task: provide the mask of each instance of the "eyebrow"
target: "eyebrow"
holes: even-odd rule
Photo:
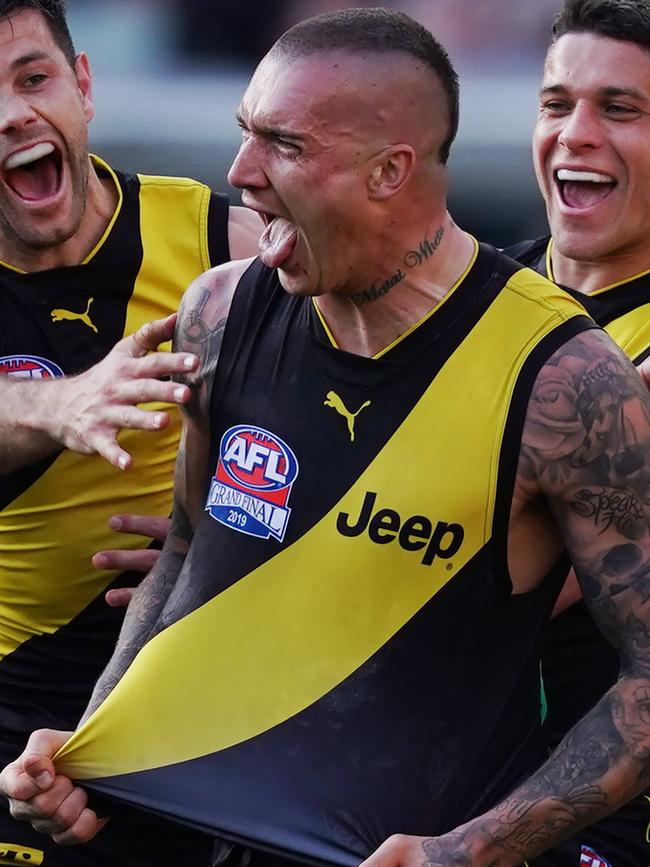
[[[10,65],[10,70],[13,71],[33,62],[38,61],[51,59],[47,53],[42,51],[35,51],[21,56],[14,60]]]
[[[628,88],[610,86],[599,89],[598,94],[605,97],[612,98],[626,96],[639,101],[648,102],[648,96],[641,91],[634,88]],[[562,85],[550,85],[542,87],[539,92],[540,97],[557,94],[565,94],[569,93],[569,89]]]
[[[255,132],[259,135],[267,137],[280,137],[299,141],[303,141],[303,136],[288,128],[268,126],[264,126],[256,124],[250,125],[246,122],[240,112],[236,112],[235,117],[237,122],[242,129],[250,130]]]

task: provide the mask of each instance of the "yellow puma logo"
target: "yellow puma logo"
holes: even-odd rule
[[[342,400],[337,393],[333,391],[329,391],[324,402],[324,406],[332,407],[335,411],[346,419],[351,442],[355,440],[354,427],[356,418],[362,410],[371,405],[371,401],[365,401],[355,413],[350,412],[345,406]]]
[[[93,296],[88,299],[86,310],[81,313],[79,313],[60,308],[55,309],[51,311],[52,322],[59,322],[65,320],[80,320],[87,326],[92,329],[97,334],[98,330],[91,320],[89,314],[90,307],[93,302]]]
[[[13,865],[19,864],[42,865],[44,860],[44,851],[38,850],[13,843],[6,843],[0,842],[0,865],[10,864]]]

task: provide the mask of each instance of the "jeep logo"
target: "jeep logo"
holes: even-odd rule
[[[350,523],[350,514],[341,512],[338,516],[336,526],[339,533],[347,537],[359,536],[367,529],[370,540],[377,544],[387,544],[397,539],[399,545],[406,551],[424,550],[421,565],[431,565],[435,558],[447,559],[457,553],[464,539],[464,530],[461,524],[438,521],[434,527],[430,519],[421,515],[415,515],[408,518],[403,522],[399,512],[388,508],[380,509],[373,513],[377,496],[376,492],[367,492],[363,501],[359,515]]]

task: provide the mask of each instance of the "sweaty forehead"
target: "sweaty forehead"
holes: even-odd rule
[[[591,33],[580,32],[565,34],[550,48],[545,61],[543,87],[562,87],[568,89],[605,89],[638,90],[650,95],[650,52],[636,44]]]

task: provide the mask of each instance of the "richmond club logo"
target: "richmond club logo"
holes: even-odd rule
[[[205,508],[216,521],[246,534],[264,539],[273,537],[279,541],[283,540],[291,510],[287,505],[292,486],[298,474],[298,461],[290,447],[273,433],[255,426],[238,425],[227,430],[221,440],[217,468],[211,483]]]
[[[13,355],[9,356],[0,357],[0,375],[4,375],[16,378],[47,379],[64,375],[62,370],[59,366],[52,362],[39,356],[25,355]]]

